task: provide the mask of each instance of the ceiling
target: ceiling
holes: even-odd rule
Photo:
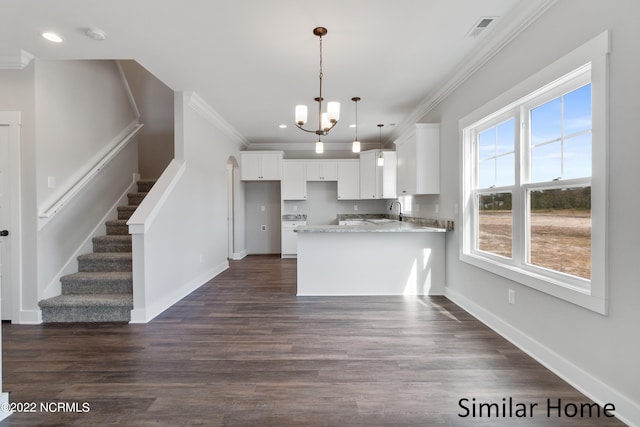
[[[310,126],[315,130],[317,109],[313,98],[318,96],[319,40],[311,31],[317,26],[325,26],[329,32],[323,39],[323,94],[326,101],[339,101],[341,105],[340,121],[324,140],[326,150],[351,142],[355,136],[355,106],[351,98],[358,95],[358,137],[362,142],[378,143],[380,136],[377,124],[382,123],[382,142],[391,141],[404,129],[421,118],[438,99],[458,84],[553,2],[549,0],[328,0],[321,1],[293,0],[0,0],[0,51],[22,49],[41,59],[134,59],[174,90],[195,92],[240,134],[251,148],[308,144],[312,150],[317,135],[302,132],[294,126],[294,107],[300,103],[309,105]],[[494,17],[492,24],[477,37],[466,36],[482,17]],[[87,28],[99,28],[107,34],[106,41],[96,41],[84,35]],[[55,31],[63,37],[64,43],[54,44],[39,36],[44,31]]]

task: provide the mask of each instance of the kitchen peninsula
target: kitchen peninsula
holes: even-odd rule
[[[396,295],[437,295],[443,293],[445,273],[445,237],[447,229],[385,219],[371,219],[355,225],[304,226],[297,228],[298,259],[297,264],[297,296]]]

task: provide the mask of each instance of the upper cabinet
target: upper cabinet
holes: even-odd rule
[[[336,160],[307,160],[306,167],[306,181],[338,181],[338,166]]]
[[[359,163],[359,159],[354,159],[352,160],[338,160],[337,163],[338,178],[337,187],[337,199],[342,200],[359,200],[360,192],[359,190],[360,186]]]
[[[241,168],[241,180],[246,181],[251,181],[266,180],[277,181],[281,180],[282,172],[282,167],[283,151],[244,151],[240,153],[241,161],[240,170]]]
[[[440,194],[440,124],[416,124],[414,129],[399,138],[395,141],[397,158],[397,196],[421,194]]]
[[[305,160],[283,160],[283,172],[281,188],[281,192],[282,200],[307,200],[306,168],[306,164]]]
[[[396,197],[396,153],[392,151],[374,150],[369,150],[360,153],[360,199],[383,199]]]

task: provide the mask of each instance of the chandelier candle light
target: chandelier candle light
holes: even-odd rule
[[[322,60],[322,37],[327,34],[327,29],[323,27],[317,27],[313,30],[313,34],[319,37],[320,55],[319,88],[319,96],[313,99],[318,103],[318,128],[315,130],[308,130],[302,127],[307,121],[308,109],[306,105],[297,105],[295,109],[295,121],[298,128],[304,131],[318,135],[318,140],[316,144],[316,153],[323,153],[323,144],[321,140],[321,136],[325,136],[337,123],[339,119],[340,106],[339,102],[327,102],[327,112],[322,113],[322,81],[323,77]]]

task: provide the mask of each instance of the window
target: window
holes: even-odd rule
[[[609,35],[605,33],[540,72],[499,98],[461,121],[463,152],[463,213],[460,256],[462,260],[537,289],[606,315],[606,114],[606,57]]]

